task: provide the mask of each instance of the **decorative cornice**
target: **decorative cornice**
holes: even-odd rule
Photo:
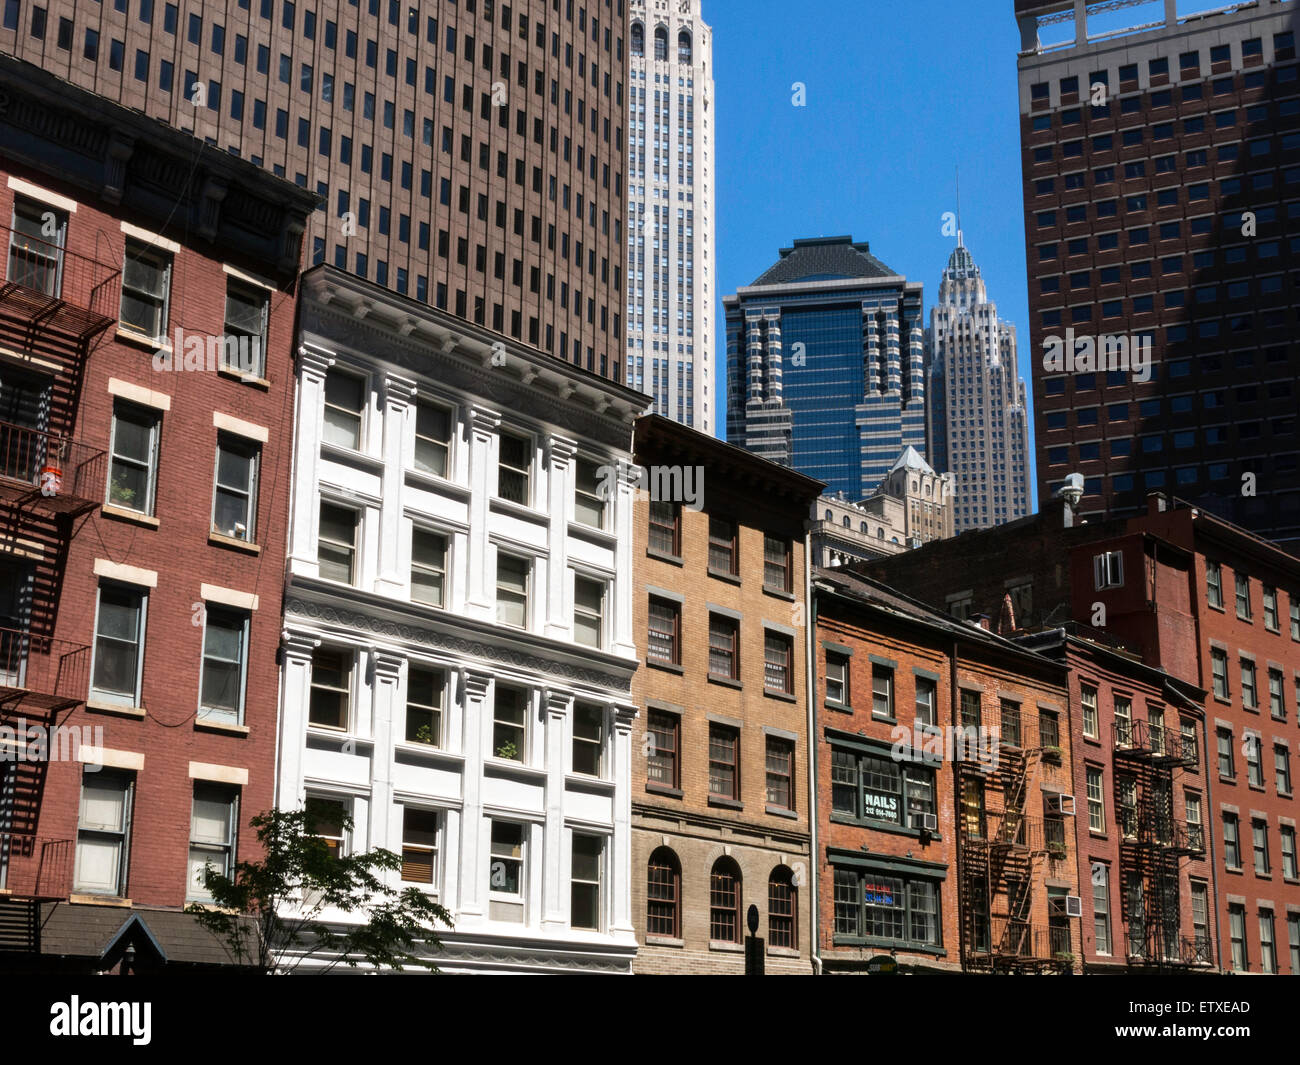
[[[387,408],[405,408],[416,395],[418,390],[416,380],[389,372],[383,376],[382,401]]]
[[[530,653],[430,629],[418,628],[298,598],[289,598],[284,602],[286,615],[350,629],[359,634],[357,643],[369,646],[372,636],[380,636],[414,645],[433,648],[494,663],[558,677],[568,681],[621,691],[630,690],[630,676],[619,676],[602,671],[546,659]]]
[[[325,349],[306,344],[297,349],[299,364],[299,372],[304,376],[311,376],[321,380],[336,361],[334,353]]]

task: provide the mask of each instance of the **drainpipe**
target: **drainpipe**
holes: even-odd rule
[[[818,747],[816,729],[816,671],[815,667],[816,601],[812,593],[811,523],[805,521],[804,560],[805,579],[804,584],[805,620],[806,684],[808,741],[808,800],[810,835],[809,883],[810,909],[813,934],[811,941],[811,962],[815,975],[823,975],[823,965],[820,953],[820,927],[818,917],[818,899],[820,883],[820,861],[817,829],[820,812],[817,803],[817,779]]]
[[[962,911],[964,861],[962,841],[962,833],[964,829],[964,816],[960,761],[954,757],[953,765],[955,829],[954,840],[956,847],[956,879],[959,946],[959,962],[961,971],[966,971],[967,946],[966,939],[966,916]],[[950,658],[950,730],[958,727],[958,671],[959,639],[954,633]]]
[[[1217,826],[1214,801],[1213,780],[1209,762],[1211,749],[1208,743],[1208,720],[1210,707],[1206,707],[1202,719],[1202,750],[1205,754],[1204,771],[1207,809],[1202,814],[1202,830],[1209,838],[1211,879],[1211,891],[1213,900],[1215,945],[1220,958],[1217,967],[1220,973],[1230,972],[1230,964],[1226,964],[1223,950],[1220,903],[1222,898],[1220,894],[1216,848]]]

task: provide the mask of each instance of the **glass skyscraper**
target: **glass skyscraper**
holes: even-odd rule
[[[869,244],[844,236],[795,241],[753,284],[724,299],[727,341],[728,441],[827,482],[829,492],[843,491],[850,499],[864,499],[874,491],[907,445],[925,451],[926,415],[921,283],[911,283],[870,253]]]

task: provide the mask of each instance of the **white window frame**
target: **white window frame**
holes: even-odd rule
[[[150,594],[148,589],[139,585],[107,580],[102,580],[97,589],[90,671],[90,696],[95,701],[121,706],[136,707],[141,705],[144,662],[147,631],[148,602]],[[99,625],[103,594],[106,588],[125,591],[139,597],[139,612],[135,645],[137,649],[135,691],[129,696],[95,687],[95,670],[98,663],[100,634]]]
[[[416,400],[413,421],[414,440],[411,467],[425,476],[450,478],[453,470],[453,449],[455,441],[457,417],[455,409],[445,404],[430,399],[420,398]],[[425,410],[441,412],[447,419],[447,440],[439,440],[435,437],[425,435],[420,432],[420,413]],[[419,463],[422,440],[432,446],[444,448],[443,472],[440,474],[422,467]]]
[[[1104,590],[1124,587],[1123,555],[1121,551],[1108,551],[1094,556],[1094,568],[1095,590]]]
[[[497,476],[493,493],[496,498],[531,508],[533,495],[536,452],[536,439],[527,432],[504,428],[498,432],[497,447]],[[501,454],[501,445],[507,438],[523,442],[529,451],[526,465],[519,467],[507,464]],[[507,500],[501,492],[501,475],[503,470],[523,475],[523,499],[519,501]]]
[[[574,459],[574,519],[576,523],[601,531],[607,529],[610,510],[610,501],[602,495],[602,487],[608,488],[602,482],[600,471],[603,465],[596,460],[580,457]],[[579,504],[585,501],[597,511],[598,519],[594,523],[583,517]],[[584,490],[582,483],[584,470],[590,470],[595,487],[590,491]]]
[[[369,379],[364,375],[333,367],[327,371],[322,389],[323,416],[322,443],[327,446],[357,452],[365,450],[367,417],[369,405]],[[330,381],[350,380],[360,386],[360,408],[356,410],[331,401],[329,397]],[[355,443],[345,443],[328,439],[326,434],[331,427],[338,428],[337,422],[331,424],[330,411],[337,412],[337,416],[346,417],[350,426],[355,418]]]
[[[190,875],[188,880],[186,896],[187,901],[212,903],[213,899],[205,890],[200,879],[195,874],[195,852],[207,853],[221,860],[209,860],[205,863],[215,866],[220,874],[228,877],[232,875],[237,847],[239,816],[240,789],[195,779],[192,794],[188,865]],[[197,838],[194,825],[195,805],[199,800],[201,790],[214,796],[220,793],[227,798],[222,804],[226,807],[226,834],[224,840]],[[209,798],[204,801],[217,805],[217,799]]]
[[[575,643],[598,650],[604,649],[607,643],[608,607],[610,597],[611,581],[606,578],[587,573],[574,571],[574,593],[573,638]],[[579,628],[578,624],[579,616],[590,619],[593,615],[579,604],[578,591],[580,583],[585,581],[590,585],[599,586],[600,592],[598,612],[594,615],[597,624],[596,643],[591,643],[578,637]]]
[[[11,214],[10,233],[6,261],[6,280],[12,280],[14,251],[21,241],[16,223],[20,211],[25,210],[32,212],[41,220],[47,212],[53,214],[58,222],[58,232],[54,241],[46,241],[42,238],[35,238],[55,250],[51,257],[55,261],[53,298],[61,298],[67,239],[67,233],[70,211],[19,194],[15,196]],[[37,252],[44,257],[44,252]]]
[[[174,261],[174,255],[167,250],[137,238],[126,236],[125,243],[118,325],[122,330],[134,336],[140,336],[160,346],[167,346],[170,303],[170,291]],[[129,292],[142,301],[156,305],[158,309],[158,330],[152,334],[141,330],[123,319],[123,305]],[[161,300],[156,294],[128,283],[128,261],[133,259],[139,261],[153,260],[162,270],[162,287]]]
[[[347,733],[351,730],[356,694],[356,682],[357,662],[355,652],[349,649],[326,645],[314,649],[308,685],[308,703],[306,715],[306,728],[317,729],[332,733]],[[311,695],[318,688],[327,691],[344,693],[345,699],[342,725],[329,725],[311,721]],[[315,654],[340,654],[345,666],[345,677],[343,685],[339,687],[317,683]]]
[[[526,905],[528,890],[528,866],[530,835],[530,823],[504,818],[489,817],[488,822],[488,853],[489,857],[488,879],[489,897],[501,901]],[[495,860],[498,856],[493,852],[492,828],[496,823],[514,825],[519,829],[520,835],[519,854],[518,858],[510,856],[506,860],[519,862],[518,892],[503,891],[493,886]]]
[[[444,668],[413,661],[408,665],[405,684],[403,707],[403,742],[436,749],[444,749],[446,744],[447,680],[447,673]],[[427,743],[410,737],[411,729],[410,712],[412,708],[424,712],[432,712],[436,721],[436,742]],[[436,700],[435,704],[414,703],[411,692],[411,675],[415,672],[429,673],[435,677],[434,696]]]
[[[607,923],[605,911],[606,899],[606,869],[608,849],[606,835],[573,830],[570,836],[570,927],[578,931],[597,932],[604,931]],[[579,884],[590,886],[594,883],[585,879],[580,880],[575,874],[574,859],[579,838],[595,841],[598,845],[598,852],[596,856],[597,870],[597,878],[594,882],[596,896],[596,926],[578,925],[574,923],[573,904],[574,891]]]
[[[358,582],[361,553],[361,540],[362,512],[357,507],[346,504],[329,497],[321,496],[318,502],[317,562],[319,576],[320,554],[320,545],[324,543],[340,548],[350,546],[351,552],[350,576],[346,583],[335,578],[322,576],[322,579],[335,581],[355,587]],[[325,537],[320,513],[327,506],[351,513],[353,517],[353,537],[351,545]]]
[[[441,861],[443,850],[444,829],[446,822],[445,811],[431,807],[408,803],[400,804],[401,818],[400,840],[401,844],[400,856],[402,860],[399,869],[399,882],[404,885],[413,885],[430,894],[438,895],[441,881]],[[420,842],[407,841],[406,815],[408,811],[420,814],[430,815],[435,819],[434,840],[432,844]],[[430,855],[430,880],[407,880],[404,875],[406,860],[405,856],[408,849]]]
[[[444,531],[434,527],[413,523],[411,531],[410,570],[410,602],[439,609],[446,609],[448,605],[448,574],[450,569],[451,537]],[[436,537],[442,541],[442,560],[440,566],[416,562],[416,546],[417,538],[422,536]],[[441,577],[441,594],[439,603],[416,597],[416,586],[415,575],[417,570],[422,573],[434,574]]]
[[[1085,684],[1080,686],[1081,700],[1081,723],[1083,736],[1090,739],[1099,739],[1099,721],[1098,704],[1099,690],[1095,687]],[[1089,727],[1089,705],[1091,710],[1091,731]],[[1089,704],[1088,695],[1091,695],[1091,704]]]
[[[528,556],[498,549],[494,578],[494,584],[496,604],[495,619],[497,623],[514,628],[521,628],[526,631],[530,628],[532,609],[532,588],[534,577],[535,560]],[[502,589],[500,569],[503,557],[524,564],[523,623],[519,625],[503,620],[501,615]]]
[[[255,337],[259,340],[256,364],[251,375],[256,378],[265,378],[266,373],[271,291],[259,285],[227,273],[226,282],[225,306],[223,312],[223,339],[236,339],[241,336]],[[229,313],[230,309],[230,297],[232,290],[241,291],[251,298],[261,299],[261,314],[260,331],[251,334],[245,327],[231,324]],[[237,372],[242,376],[247,374],[243,367],[226,363],[228,352],[224,342],[222,348],[223,367],[232,372]]]
[[[606,708],[598,703],[575,699],[573,710],[573,723],[570,749],[570,769],[572,773],[597,779],[604,779],[606,766],[606,742],[609,732]],[[595,740],[578,734],[579,711],[582,707],[596,712],[598,728]],[[578,768],[577,754],[580,746],[596,749],[596,766],[594,774]]]
[[[201,647],[199,692],[197,720],[243,725],[246,706],[247,680],[247,668],[250,648],[251,614],[247,611],[221,605],[207,604],[204,609],[203,641]],[[204,680],[207,674],[208,660],[207,636],[214,612],[240,621],[240,656],[238,664],[239,679],[238,683],[237,706],[233,716],[225,709],[214,709],[204,705]]]
[[[528,764],[529,746],[532,730],[530,725],[533,708],[533,698],[531,689],[517,685],[495,682],[492,701],[492,733],[489,757],[524,764]],[[496,733],[498,725],[497,713],[500,693],[504,689],[519,693],[522,710],[522,722],[507,721],[502,718],[501,725],[512,730],[519,730],[522,734],[516,745],[517,757],[513,758],[497,754],[498,748]]]
[[[106,505],[152,517],[155,511],[160,451],[160,437],[161,413],[155,408],[144,406],[120,399],[114,399],[110,435],[109,462],[109,475],[107,479],[105,501]],[[146,466],[147,474],[146,507],[133,507],[112,498],[113,467],[118,460],[116,449],[119,421],[125,413],[139,414],[142,421],[147,418],[150,423],[149,457]],[[122,460],[136,469],[140,461],[132,456]]]
[[[211,508],[211,531],[220,535],[255,544],[258,503],[261,448],[256,442],[233,434],[219,432],[214,462],[213,490]],[[246,528],[242,536],[236,531],[227,531],[219,527],[217,521],[217,505],[218,493],[223,490],[233,496],[246,496],[246,504],[243,522],[235,522],[236,526],[243,524]],[[223,450],[247,462],[249,469],[249,486],[247,491],[222,485],[220,481],[221,461]]]
[[[133,772],[101,769],[93,775],[93,783],[100,784],[112,781],[121,781],[122,813],[120,826],[114,827],[98,824],[87,825],[85,821],[86,783],[89,770],[85,769],[81,778],[73,887],[74,892],[111,898],[124,898],[128,882],[135,776]],[[87,837],[84,842],[115,840],[120,848],[113,890],[97,890],[83,881],[83,836]]]
[[[826,702],[838,706],[850,706],[849,699],[844,696],[851,698],[849,688],[850,658],[838,652],[828,651],[826,659]],[[832,684],[838,685],[842,697],[838,699],[832,696],[831,691]]]

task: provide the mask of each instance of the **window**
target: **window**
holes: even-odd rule
[[[647,652],[649,661],[672,665],[680,665],[680,606],[675,602],[652,596],[649,600],[649,610]]]
[[[1292,641],[1300,641],[1300,593],[1293,591],[1289,594],[1290,633]]]
[[[1115,695],[1113,699],[1115,721],[1114,726],[1116,747],[1127,747],[1133,745],[1131,700],[1125,696]]]
[[[51,297],[58,297],[61,293],[62,271],[67,222],[66,215],[41,204],[15,197],[12,228],[10,236],[7,280]],[[50,216],[54,233],[49,235],[46,225],[46,216]]]
[[[967,689],[961,689],[960,696],[961,725],[965,728],[969,729],[973,728],[977,729],[981,726],[982,718],[981,696],[979,692]]]
[[[1258,710],[1256,671],[1253,661],[1243,658],[1240,662],[1242,690],[1242,702],[1245,709],[1254,711]]]
[[[1282,824],[1279,829],[1282,860],[1283,877],[1292,880],[1297,878],[1296,830],[1294,826]]]
[[[935,726],[937,722],[937,685],[935,681],[929,678],[917,676],[915,680],[915,721],[920,726]]]
[[[1255,871],[1257,875],[1266,876],[1270,873],[1270,868],[1267,830],[1267,821],[1255,818],[1252,822],[1252,839]]]
[[[1001,741],[1012,747],[1020,747],[1022,741],[1020,704],[1014,701],[1006,699],[1000,699],[1000,705]]]
[[[587,646],[598,648],[603,646],[603,621],[607,585],[604,581],[575,576],[574,609],[574,641]]]
[[[794,950],[798,948],[797,916],[797,888],[794,883],[793,874],[789,868],[783,865],[775,868],[769,878],[768,895],[768,908],[769,924],[768,945],[775,948]]]
[[[76,850],[74,888],[76,893],[120,897],[126,894],[134,779],[132,774],[101,768],[98,772],[85,771],[82,778]]]
[[[403,810],[401,881],[405,883],[435,885],[437,871],[439,816],[437,812],[404,805]]]
[[[1210,944],[1208,924],[1209,920],[1208,887],[1203,881],[1189,881],[1191,900],[1192,926],[1194,945],[1200,954],[1206,955]]]
[[[794,745],[792,741],[768,735],[766,743],[766,775],[767,805],[786,810],[794,810]]]
[[[336,371],[331,371],[326,375],[323,438],[326,443],[354,450],[361,449],[363,416],[365,408],[367,385],[362,378]]]
[[[650,748],[647,753],[647,783],[669,789],[677,789],[680,785],[678,752],[680,745],[680,721],[675,715],[653,710],[649,712],[647,729]]]
[[[1289,750],[1284,744],[1275,744],[1274,751],[1276,790],[1281,795],[1288,795],[1291,791],[1291,778],[1289,754]]]
[[[709,731],[709,796],[735,801],[740,800],[739,753],[739,733],[737,729],[710,722]]]
[[[495,758],[524,762],[526,753],[528,693],[524,690],[498,684],[494,695],[493,706],[493,730],[492,753]]]
[[[434,532],[416,527],[412,531],[411,574],[411,589],[410,596],[412,601],[436,607],[444,607],[447,554],[447,537]]]
[[[1264,609],[1264,620],[1265,626],[1270,632],[1280,632],[1278,604],[1278,596],[1275,588],[1265,587],[1262,590]]]
[[[1260,788],[1264,787],[1261,738],[1257,733],[1247,732],[1243,737],[1243,752],[1246,759],[1248,771],[1248,780],[1251,785]]]
[[[661,501],[651,501],[649,505],[649,548],[652,552],[676,557],[680,555],[680,507],[677,503]]]
[[[1235,764],[1232,733],[1230,729],[1224,728],[1218,728],[1216,732],[1218,763],[1218,772],[1221,777],[1230,778],[1235,777]]]
[[[787,593],[792,592],[792,565],[790,541],[775,537],[764,535],[764,588]]]
[[[319,577],[353,585],[356,573],[357,539],[359,513],[353,509],[321,500],[320,509],[320,527],[318,543]]]
[[[734,576],[738,574],[737,557],[737,528],[735,523],[726,519],[710,516],[709,525],[709,552],[708,567],[711,571]]]
[[[1262,908],[1259,912],[1259,926],[1261,953],[1261,971],[1265,974],[1275,974],[1277,970],[1274,934],[1274,914],[1272,910]]]
[[[420,402],[416,408],[416,419],[414,463],[415,470],[441,477],[448,477],[449,457],[451,438],[451,412],[444,408]]]
[[[1275,669],[1270,669],[1268,675],[1270,710],[1271,716],[1278,720],[1285,720],[1286,716],[1284,694],[1284,678],[1282,673]]]
[[[680,864],[674,852],[667,847],[660,847],[653,852],[649,860],[647,870],[647,935],[674,938],[680,938],[680,917],[681,877]]]
[[[1100,554],[1094,557],[1095,589],[1100,590],[1123,586],[1123,557],[1120,551],[1112,551]]]
[[[270,302],[269,291],[228,277],[227,285],[223,347],[223,364],[226,368],[257,377],[265,377],[265,353],[267,324]]]
[[[724,943],[741,943],[741,876],[739,868],[733,859],[724,857],[718,859],[712,867],[710,877],[710,941]]]
[[[917,765],[901,765],[888,757],[857,753],[833,747],[832,752],[832,812],[860,821],[883,822],[905,828],[916,828],[913,816],[936,812],[934,801],[934,769]]]
[[[490,832],[489,878],[490,893],[512,897],[521,901],[524,895],[525,827],[518,823],[492,820]]]
[[[203,720],[239,724],[243,722],[246,680],[246,665],[249,637],[250,618],[248,613],[209,605],[204,612],[205,616],[199,716]]]
[[[1224,812],[1222,816],[1224,831],[1225,853],[1225,864],[1228,868],[1237,869],[1241,868],[1239,829],[1238,817],[1234,814]]]
[[[575,465],[575,521],[599,529],[605,528],[607,487],[603,485],[599,467],[594,462],[578,459]]]
[[[1249,577],[1234,570],[1236,603],[1236,614],[1239,619],[1250,621],[1252,616],[1251,609],[1249,587]]]
[[[880,664],[873,663],[872,668],[872,711],[874,717],[890,719],[894,718],[894,669]]]
[[[1226,700],[1230,698],[1230,690],[1228,685],[1227,662],[1227,651],[1217,648],[1211,648],[1211,659],[1214,695],[1219,699]]]
[[[530,572],[530,561],[524,558],[499,553],[497,563],[496,602],[498,622],[520,628],[526,628],[528,624],[528,607]]]
[[[1082,685],[1081,690],[1082,720],[1083,736],[1097,740],[1099,736],[1099,725],[1097,705],[1097,689]]]
[[[205,872],[210,867],[219,875],[231,877],[233,872],[235,844],[238,821],[238,793],[235,789],[215,784],[196,782],[193,793],[189,852],[188,900],[212,902],[212,896],[205,884]]]
[[[339,649],[317,648],[312,655],[308,724],[315,727],[346,731],[350,723],[350,706],[352,675],[352,657],[350,653]]]
[[[105,583],[99,587],[93,656],[91,699],[119,705],[139,706],[148,595],[144,590],[129,586]]]
[[[572,753],[573,773],[597,777],[602,776],[605,722],[605,713],[602,706],[575,702]]]
[[[1041,745],[1045,748],[1059,748],[1059,720],[1057,712],[1040,709],[1039,716],[1039,728]]]
[[[502,432],[499,439],[499,453],[497,494],[501,499],[527,506],[530,502],[530,478],[533,447],[531,438]]]
[[[1222,609],[1223,603],[1221,565],[1217,562],[1206,560],[1207,603],[1212,607]]]
[[[938,883],[929,880],[909,879],[866,870],[836,868],[833,875],[834,917],[834,938],[875,940],[890,947],[907,943],[926,946],[942,946]]]
[[[1098,954],[1107,955],[1112,954],[1111,931],[1109,905],[1109,867],[1103,863],[1094,863],[1092,867],[1092,881],[1093,893],[1095,949]]]
[[[1234,971],[1247,971],[1249,967],[1245,931],[1246,918],[1244,905],[1234,903],[1229,905],[1229,924],[1231,948],[1231,966]]]
[[[405,729],[405,742],[425,744],[435,747],[442,747],[443,695],[445,688],[445,675],[438,671],[412,665],[408,670],[406,696]]]
[[[347,837],[350,815],[344,802],[340,800],[321,798],[309,795],[306,800],[305,809],[308,816],[309,831],[322,842],[330,856],[337,857],[346,853]]]
[[[1104,803],[1103,772],[1101,768],[1089,766],[1086,769],[1086,781],[1089,827],[1092,832],[1104,833],[1106,829]]]
[[[603,859],[603,841],[601,837],[575,833],[572,838],[571,884],[571,928],[599,930],[601,926],[601,890]]]
[[[159,343],[164,343],[167,335],[168,317],[168,305],[172,255],[159,251],[140,241],[126,238],[120,309],[120,322],[123,327]],[[175,352],[173,357],[179,357],[180,352]]]
[[[739,625],[736,620],[717,614],[710,613],[709,618],[709,672],[711,677],[735,680],[739,680],[739,649],[738,645]]]
[[[764,685],[766,690],[792,695],[794,691],[793,658],[793,640],[790,636],[765,630],[765,656]]]
[[[260,449],[255,443],[225,434],[219,434],[215,469],[212,532],[251,543],[256,541],[255,531],[257,511],[257,479]]]
[[[148,515],[154,514],[158,458],[160,414],[151,408],[138,407],[119,400],[115,401],[110,444],[111,460],[107,500],[108,504]]]

